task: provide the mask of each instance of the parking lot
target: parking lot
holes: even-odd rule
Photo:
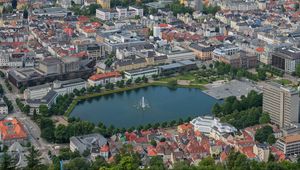
[[[213,83],[205,85],[205,87],[208,89],[203,91],[203,92],[217,99],[222,99],[226,98],[230,96],[235,96],[239,98],[239,97],[243,95],[247,95],[251,90],[254,90],[258,92],[261,92],[261,88],[260,88],[255,84],[249,81],[242,81],[236,80],[233,80],[229,81],[217,81]]]

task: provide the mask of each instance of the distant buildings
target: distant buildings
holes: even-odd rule
[[[139,77],[142,78],[144,76],[148,78],[152,77],[152,75],[158,75],[158,68],[154,67],[149,67],[147,68],[136,69],[134,70],[124,71],[125,78],[129,79],[133,79],[134,80]]]
[[[65,57],[63,61],[59,59],[55,58],[47,58],[41,62],[38,68],[18,69],[12,70],[8,72],[8,78],[10,82],[19,88],[23,86],[24,87],[28,87],[42,84],[55,81],[56,80],[66,80],[78,78],[88,78],[93,71],[93,61],[86,59],[70,58],[66,58]]]
[[[108,84],[109,83],[116,83],[118,81],[122,80],[122,77],[120,73],[118,72],[106,72],[108,73],[96,74],[91,76],[88,80],[89,85],[93,86],[104,85]]]
[[[50,8],[36,9],[35,8],[32,12],[33,15],[40,16],[44,16],[61,17],[65,17],[72,14],[71,11],[68,10],[64,8],[58,7],[52,7]]]
[[[265,85],[263,91],[263,112],[265,112],[269,113],[271,120],[271,122],[276,124],[282,127],[290,126],[291,123],[299,122],[300,114],[300,103],[299,92],[295,89],[284,87],[283,86],[276,83],[270,82]]]
[[[287,156],[299,155],[300,153],[300,135],[298,134],[296,135],[291,135],[283,137],[277,140],[276,144],[275,144],[278,149],[283,152]]]
[[[143,17],[143,9],[138,7],[133,6],[129,6],[129,8],[118,7],[117,6],[115,10],[107,10],[106,8],[102,9],[97,9],[96,12],[96,17],[104,21],[106,21],[114,19],[121,19],[134,18],[136,16]]]
[[[26,131],[24,130],[23,126],[17,119],[13,118],[6,118],[8,119],[1,120],[0,123],[0,141],[2,144],[10,146],[11,145],[15,142],[19,142],[20,143],[25,144],[27,137]]]

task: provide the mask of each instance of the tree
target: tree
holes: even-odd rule
[[[298,11],[299,9],[299,2],[295,4],[295,10]]]
[[[39,113],[45,116],[49,116],[49,111],[47,106],[45,105],[40,105],[39,108]]]
[[[267,140],[269,136],[270,135],[274,132],[273,131],[272,127],[268,126],[266,126],[262,127],[263,128],[257,130],[255,136],[255,140],[261,143],[266,142],[267,142]]]
[[[270,122],[270,117],[268,113],[263,113],[259,120],[260,125],[261,124],[265,124]]]
[[[161,156],[153,156],[155,157],[151,157],[149,165],[149,168],[155,170],[153,169],[159,170],[163,170],[167,168],[164,166],[163,160]]]
[[[80,157],[77,157],[71,160],[70,161],[69,163],[65,165],[65,169],[68,170],[82,170],[89,169],[90,165],[88,161],[84,158]]]
[[[37,120],[37,113],[35,108],[34,107],[33,114],[33,120]]]
[[[210,69],[214,68],[213,67],[213,64],[211,62],[209,65]]]
[[[41,159],[40,157],[41,155],[38,150],[35,149],[34,146],[31,146],[29,150],[29,154],[27,155],[25,155],[27,162],[27,168],[30,170],[34,170],[39,168],[41,164],[39,163],[41,163]]]
[[[30,106],[29,105],[25,105],[23,109],[24,113],[29,114],[30,112]]]
[[[155,140],[151,140],[150,144],[155,147],[157,146],[157,142]]]
[[[276,141],[276,139],[274,135],[273,134],[269,134],[267,140],[267,142],[271,145],[273,145]]]
[[[1,159],[0,166],[0,170],[12,170],[16,169],[14,161],[11,157],[11,156],[6,153],[8,152],[4,152]]]
[[[217,103],[212,107],[212,111],[213,115],[217,116],[221,114],[220,113],[222,112],[222,110],[219,104]]]
[[[135,79],[135,83],[137,84],[140,83],[141,79],[140,77],[139,77]]]
[[[11,3],[12,8],[15,9],[17,8],[18,1],[16,0],[12,0]]]
[[[24,9],[23,14],[23,19],[28,19],[28,10],[26,9]]]
[[[297,63],[295,72],[296,76],[300,77],[300,64],[298,64]]]
[[[131,170],[135,170],[138,169],[139,165],[139,159],[138,161],[135,157],[131,156],[129,156],[125,155],[127,156],[122,156],[120,161],[119,163],[119,167],[123,167],[121,169]]]
[[[128,86],[132,84],[132,79],[128,79],[126,82],[127,87]]]
[[[201,69],[205,70],[207,68],[205,67],[207,66],[203,65],[202,64]]]

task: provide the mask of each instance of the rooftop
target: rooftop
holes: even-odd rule
[[[9,140],[18,139],[27,138],[27,135],[23,127],[17,119],[13,118],[8,118],[10,119],[5,119],[1,121],[0,122],[0,130],[1,136],[3,140]]]
[[[287,136],[282,138],[285,143],[291,143],[296,142],[300,142],[300,135],[289,135],[291,136]]]
[[[100,74],[96,74],[90,77],[89,80],[97,81],[98,80],[108,78],[116,77],[120,77],[122,75],[120,73],[115,71],[116,72],[111,72]]]

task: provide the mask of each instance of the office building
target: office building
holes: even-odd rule
[[[53,90],[57,92],[59,95],[63,95],[73,93],[73,92],[75,89],[80,90],[83,88],[87,88],[87,83],[84,79],[78,78],[76,79],[74,79],[62,81],[57,80],[53,82]]]
[[[296,135],[291,135],[283,137],[279,139],[278,139],[275,145],[278,149],[282,151],[286,156],[299,155],[300,153],[300,135],[298,134]]]
[[[271,65],[275,67],[288,73],[292,73],[295,72],[297,64],[299,64],[300,62],[300,48],[288,47],[277,48],[272,54],[271,52]]]
[[[299,122],[299,92],[295,89],[284,87],[281,85],[273,82],[269,82],[264,86],[263,93],[263,112],[265,112],[269,113],[271,120],[271,122],[276,124],[280,127],[285,127],[290,126],[290,124],[295,122]]]
[[[40,99],[47,95],[47,94],[51,89],[51,88],[50,84],[46,83],[46,84],[30,87],[26,89],[25,88],[24,95],[24,99]]]

